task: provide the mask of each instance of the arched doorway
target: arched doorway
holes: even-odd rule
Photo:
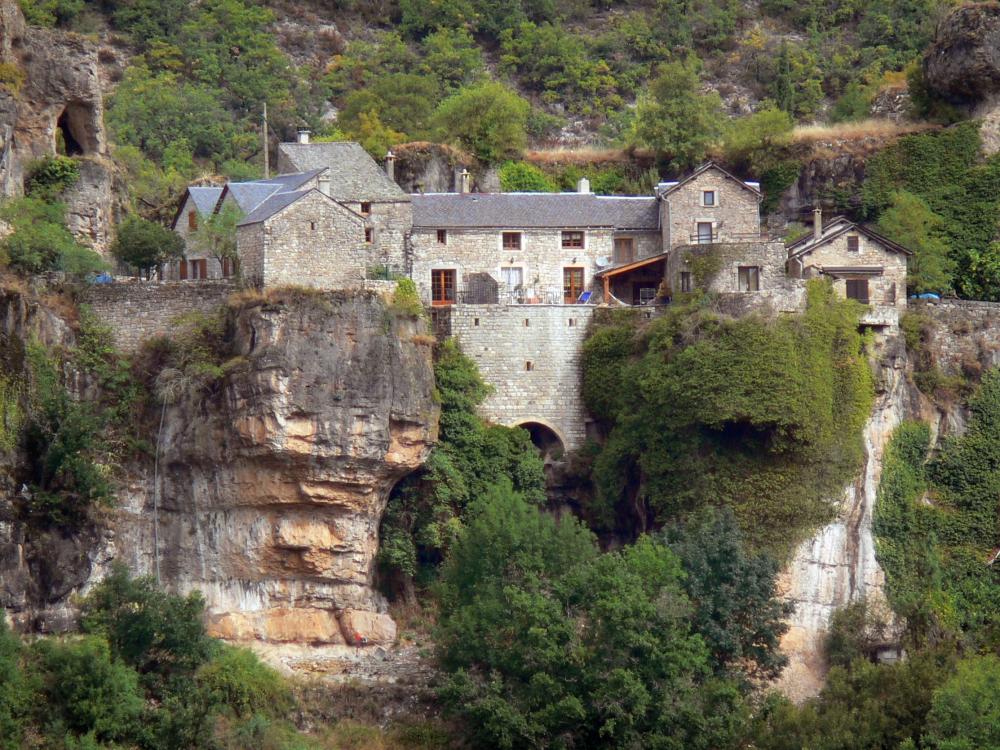
[[[555,428],[540,421],[529,420],[521,422],[516,425],[526,430],[529,434],[534,445],[538,448],[543,460],[558,460],[562,458],[565,452],[565,443]]]

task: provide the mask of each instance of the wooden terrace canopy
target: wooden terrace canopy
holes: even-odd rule
[[[632,272],[666,260],[669,254],[669,250],[662,253],[618,266],[607,268],[597,272],[595,277],[603,279],[604,300],[607,301],[610,295],[610,283],[612,277]]]

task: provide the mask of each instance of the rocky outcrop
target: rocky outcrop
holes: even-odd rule
[[[942,96],[961,103],[973,103],[992,93],[1000,91],[1000,3],[987,2],[969,4],[958,7],[942,19],[937,28],[934,40],[924,58],[924,72],[927,85]]]
[[[451,146],[427,142],[414,142],[397,146],[392,149],[396,155],[395,179],[404,191],[412,193],[421,192],[433,193],[442,192],[458,192],[461,188],[460,176],[464,168],[470,173],[470,189],[479,192],[500,192],[499,175],[495,169],[482,166],[475,157]]]
[[[390,490],[399,479],[422,464],[436,436],[437,415],[430,358],[420,322],[394,316],[373,292],[345,292],[285,305],[259,305],[245,308],[235,316],[232,371],[212,393],[183,393],[164,411],[157,470],[140,472],[121,497],[122,507],[112,528],[111,550],[138,572],[158,573],[164,584],[179,591],[200,589],[208,602],[211,633],[230,640],[330,644],[392,642],[396,629],[372,583],[379,524]]]
[[[84,157],[81,167],[81,181],[66,194],[69,227],[83,240],[102,253],[107,251],[112,226],[121,203],[116,196],[122,191],[115,183],[113,164],[107,154],[107,136],[103,122],[105,90],[109,77],[100,60],[109,56],[98,44],[78,34],[26,26],[15,0],[0,0],[0,61],[17,66],[24,74],[24,84],[15,94],[7,93],[0,96],[0,136],[3,140],[0,162],[0,187],[4,195],[18,195],[23,189],[24,173],[31,161],[57,152],[57,142],[67,155]]]

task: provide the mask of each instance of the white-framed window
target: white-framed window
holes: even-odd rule
[[[719,192],[714,188],[709,189],[703,189],[701,192],[701,206],[706,207],[714,207],[719,205]]]
[[[710,244],[716,240],[716,234],[714,224],[711,220],[697,220],[695,228],[695,235],[693,239],[699,244]]]

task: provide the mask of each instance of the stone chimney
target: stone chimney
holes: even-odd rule
[[[578,180],[577,185],[577,192],[581,194],[590,194],[590,183],[588,178],[583,177]]]
[[[813,230],[814,240],[819,240],[822,235],[823,220],[822,215],[822,209],[818,206],[813,209]]]
[[[297,135],[298,135],[297,142],[300,144],[310,144],[310,139],[311,131],[307,129],[299,129]]]
[[[318,188],[320,192],[327,196],[331,196],[331,183],[329,169],[325,169],[318,177]]]
[[[385,172],[390,181],[395,181],[395,173],[394,175],[396,157],[390,148],[385,157]]]
[[[470,193],[470,174],[467,169],[463,169],[460,175],[460,193],[465,194]]]

